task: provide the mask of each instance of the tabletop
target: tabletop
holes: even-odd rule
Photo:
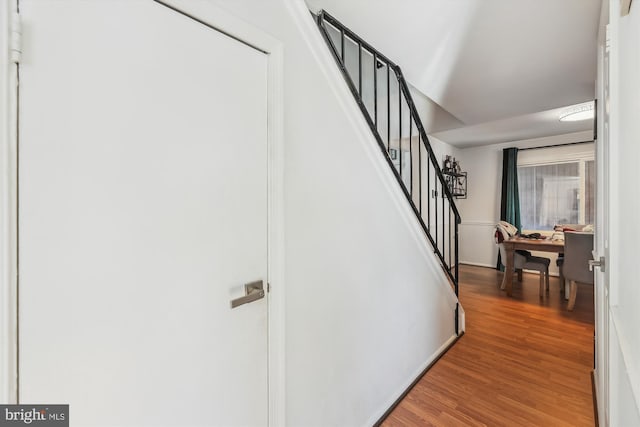
[[[551,252],[562,252],[564,248],[564,240],[553,240],[549,238],[537,239],[526,238],[517,236],[515,236],[503,242],[506,249],[524,249]]]

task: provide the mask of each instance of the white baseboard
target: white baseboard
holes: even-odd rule
[[[480,263],[467,261],[460,261],[460,264],[467,265],[482,267],[493,268],[497,267],[496,266],[495,264],[493,265],[488,264],[484,263]]]
[[[440,357],[458,337],[454,334],[422,364],[410,375],[408,381],[402,385],[393,393],[391,398],[384,404],[382,408],[367,421],[366,425],[375,425],[380,419],[396,402],[408,389],[423,373],[427,367]]]
[[[484,263],[478,263],[466,261],[460,261],[460,264],[465,265],[477,266],[479,267],[494,268],[495,270],[495,265],[491,265]],[[552,277],[559,277],[558,273],[551,272],[548,274]],[[525,272],[530,273],[537,274],[538,272],[537,271],[529,270],[524,270]]]

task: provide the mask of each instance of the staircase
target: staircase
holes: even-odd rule
[[[450,190],[440,168],[411,96],[408,86],[399,67],[333,17],[323,10],[316,17],[319,29],[331,51],[387,162],[412,208],[422,228],[451,283],[457,297],[459,276],[458,263],[459,246],[458,232],[461,219]],[[455,331],[459,336],[459,303],[457,303],[455,313]]]

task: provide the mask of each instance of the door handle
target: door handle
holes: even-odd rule
[[[232,309],[245,304],[261,299],[265,296],[263,285],[263,280],[251,282],[244,285],[245,291],[245,296],[244,296],[231,300],[231,307]]]
[[[593,267],[599,267],[601,270],[601,272],[605,272],[605,258],[600,256],[599,260],[589,260],[588,263],[589,267],[589,271],[593,271]]]

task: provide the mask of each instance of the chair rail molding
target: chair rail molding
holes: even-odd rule
[[[497,249],[493,240],[493,231],[498,220],[493,221],[487,220],[464,220],[460,225],[460,263],[470,265],[484,267],[495,268],[497,256]]]
[[[498,221],[498,220],[494,221],[480,220],[466,220],[468,221],[463,220],[461,223],[461,226],[488,226],[492,227],[496,225]]]

